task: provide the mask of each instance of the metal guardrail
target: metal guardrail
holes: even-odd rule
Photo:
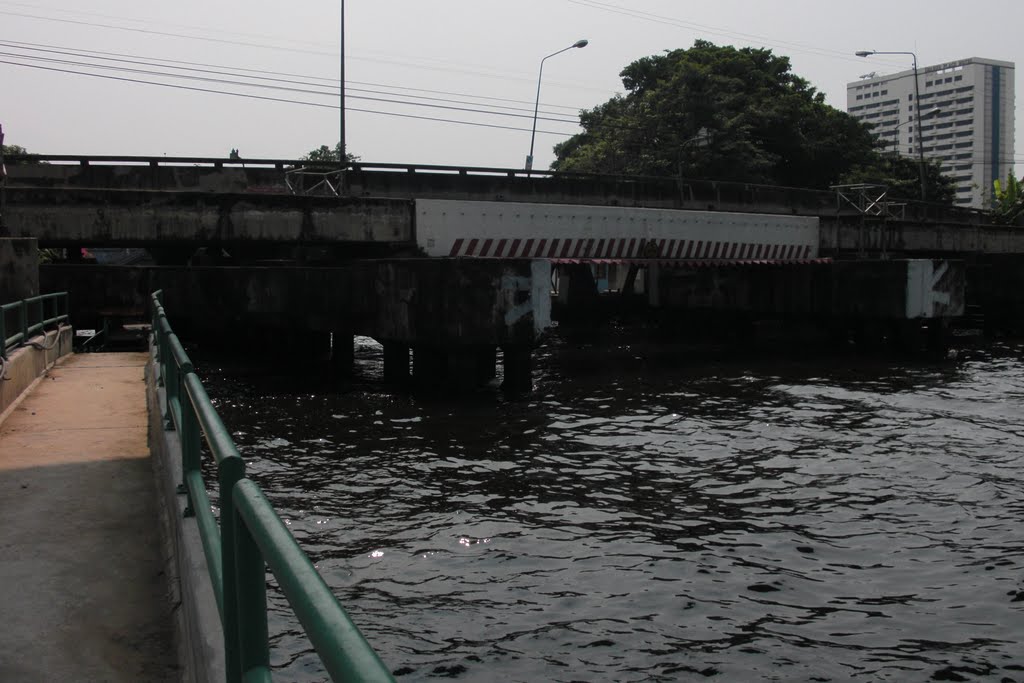
[[[442,175],[465,177],[502,177],[519,181],[569,181],[590,182],[622,192],[632,189],[639,195],[649,192],[665,197],[674,196],[681,203],[703,203],[747,205],[763,203],[817,210],[824,216],[837,213],[835,192],[830,190],[767,185],[731,181],[660,176],[642,176],[486,167],[364,162],[355,160],[344,167],[349,182],[358,182],[361,173]],[[270,168],[287,173],[315,176],[316,193],[331,196],[339,194],[343,183],[337,176],[340,169],[336,163],[304,160],[253,158],[113,156],[31,154],[27,155],[5,155],[9,173],[16,178],[18,165],[42,162],[53,164],[77,164],[85,168],[118,165],[158,168],[180,166],[222,168]],[[908,200],[905,211],[907,220],[954,223],[960,225],[988,224],[989,217],[985,210]],[[297,180],[283,183],[286,190],[298,194],[310,193],[310,186]]]
[[[228,431],[213,406],[184,349],[169,324],[162,303],[162,290],[151,294],[152,327],[159,368],[159,379],[165,390],[164,428],[179,431],[182,454],[182,491],[187,497],[186,515],[196,517],[223,629],[227,683],[271,681],[267,619],[266,572],[269,567],[333,681],[394,681],[390,673],[332,593],[255,482],[246,477],[244,463]],[[219,526],[213,512],[201,470],[201,442],[204,438],[216,462],[221,514]]]
[[[0,337],[3,341],[3,346],[0,350],[0,357],[7,358],[8,350],[13,347],[26,344],[31,337],[44,330],[46,326],[67,321],[69,311],[68,292],[61,292],[27,298],[16,302],[0,305]],[[9,328],[17,331],[8,337],[8,318],[10,314],[16,314],[16,323]]]

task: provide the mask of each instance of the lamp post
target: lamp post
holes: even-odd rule
[[[915,94],[915,110],[917,122],[917,133],[919,160],[919,167],[921,191],[921,200],[926,201],[925,163],[922,138],[920,129],[921,125],[920,100],[918,70],[917,58],[915,52],[903,51],[881,51],[873,50],[871,51],[858,51],[854,54],[859,57],[866,57],[874,55],[908,55],[912,57],[913,61],[913,67]]]
[[[575,48],[583,48],[587,46],[589,41],[585,39],[581,39],[570,46],[544,57],[541,61],[538,79],[537,91],[531,136],[530,152],[526,159],[526,171],[532,170],[535,138],[541,88],[541,84],[544,62],[549,58]]]

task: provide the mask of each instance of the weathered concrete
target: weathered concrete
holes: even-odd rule
[[[813,215],[835,208],[835,198],[832,192],[689,179],[573,174],[553,174],[541,171],[527,174],[521,169],[495,169],[359,164],[348,171],[345,179],[352,197],[422,198],[624,206],[726,210]],[[302,162],[259,160],[255,166],[231,165],[230,160],[202,164],[153,159],[143,164],[76,163],[22,164],[9,166],[11,187],[68,188],[262,194],[290,194],[285,172]]]
[[[666,310],[702,310],[782,316],[796,315],[840,318],[867,318],[898,320],[958,317],[964,315],[966,296],[966,265],[961,261],[931,260],[891,260],[887,261],[838,261],[830,263],[785,265],[781,264],[728,265],[661,269],[657,290],[660,307]]]
[[[180,334],[195,326],[219,330],[241,345],[247,343],[246,326],[258,325],[303,331],[347,331],[409,346],[426,345],[534,345],[550,323],[550,264],[545,261],[491,261],[456,259],[394,259],[359,262],[336,268],[264,268],[250,267],[196,268],[47,265],[40,268],[44,286],[70,292],[75,325],[85,326],[96,323],[88,317],[108,308],[144,312],[151,292],[163,288],[166,308]]]
[[[5,218],[10,236],[36,238],[42,246],[155,246],[188,243],[220,245],[260,243],[315,244],[370,243],[378,244],[407,243],[412,240],[412,202],[398,199],[345,199],[312,197],[215,194],[196,192],[172,192],[27,188],[8,188],[8,209]]]
[[[158,367],[151,357],[146,369],[146,386],[149,444],[156,479],[157,499],[166,568],[174,602],[181,605],[175,613],[175,631],[181,675],[180,680],[186,683],[222,683],[225,679],[225,664],[222,627],[196,518],[185,516],[186,497],[177,493],[182,471],[180,439],[177,432],[164,430],[162,417],[166,399],[165,391],[157,385]]]
[[[0,680],[16,682],[53,681],[176,681],[179,677],[174,655],[171,610],[160,550],[152,474],[146,440],[145,386],[142,381],[146,354],[75,355],[58,365],[0,425],[0,549],[0,600],[5,615],[0,625]]]
[[[887,254],[891,256],[921,256],[987,254],[1024,254],[1024,227],[965,223],[952,220],[937,222],[899,221],[862,225],[856,221],[823,219],[821,225],[820,248],[823,255],[850,253]]]
[[[40,293],[38,272],[39,258],[37,240],[30,238],[16,238],[0,237],[0,305],[36,296]]]
[[[0,365],[4,370],[0,379],[0,422],[5,414],[45,372],[51,368],[57,361],[72,352],[73,332],[71,326],[63,325],[58,329],[30,339],[31,345],[19,347],[11,351],[6,361],[0,361]]]

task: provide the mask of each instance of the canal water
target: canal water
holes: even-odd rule
[[[536,357],[536,392],[527,399],[509,400],[494,388],[461,399],[395,393],[383,386],[380,347],[360,339],[357,379],[339,390],[281,364],[262,371],[198,353],[203,379],[257,479],[361,629],[399,679],[479,681],[928,681],[1024,681],[1024,346],[997,346],[939,363],[872,360],[854,356],[731,358],[669,354],[612,340],[584,347],[556,337]],[[284,680],[325,681],[317,658],[280,596],[272,595],[273,663]]]

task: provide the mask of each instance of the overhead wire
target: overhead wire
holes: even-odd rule
[[[170,37],[269,50],[274,50],[327,57],[338,58],[340,53],[334,51],[310,50],[277,45],[191,35],[141,28],[118,26],[113,24],[58,18],[20,12],[0,10],[0,15],[14,16],[18,17],[131,32],[164,37]],[[526,82],[533,82],[532,78],[524,76],[514,76],[451,66],[423,65],[400,59],[365,57],[354,55],[346,55],[346,60],[365,61],[395,65],[413,68],[461,73],[479,77]],[[598,88],[575,83],[561,83],[549,81],[549,84],[576,89],[607,93],[607,88]]]
[[[157,86],[190,91],[301,105],[338,110],[340,105],[297,100],[205,88],[123,77],[31,64],[18,63],[7,60],[0,60],[0,64],[5,64],[54,72],[92,77],[110,80]],[[525,132],[531,132],[532,129],[470,121],[423,116],[350,107],[346,106],[346,111],[350,111],[405,118],[467,125],[479,127]],[[561,131],[537,130],[538,133],[571,137],[575,134]]]
[[[336,80],[275,72],[261,72],[257,70],[211,64],[189,63],[196,66],[177,66],[181,62],[121,53],[110,53],[57,46],[42,45],[15,41],[0,40],[0,47],[107,61],[150,66],[217,75],[231,76],[253,80],[323,88],[328,88],[329,92],[317,91],[318,94],[332,94],[337,96],[340,90]],[[495,105],[467,100],[457,100],[421,95],[395,93],[372,89],[346,86],[348,92],[363,92],[381,95],[392,95],[427,100],[463,104],[520,111],[533,112],[534,108]],[[250,75],[240,72],[267,73],[304,79],[325,81],[323,85],[303,80],[294,80],[270,76]],[[391,89],[415,90],[419,89],[370,83],[364,84]],[[539,113],[554,116],[565,116],[565,114],[543,110]],[[12,55],[8,55],[45,61],[45,58],[26,55]],[[469,94],[445,93],[457,97],[478,97]],[[507,99],[503,101],[525,104],[533,104],[525,101]],[[160,74],[170,77],[186,77],[178,74]],[[97,64],[95,68],[109,68]],[[255,83],[253,87],[266,87]],[[194,68],[198,66],[211,68]]]
[[[125,73],[181,79],[203,82],[254,88],[269,89],[293,93],[337,97],[337,92],[314,90],[262,83],[251,83],[226,79],[221,79],[204,76],[195,76],[101,64],[100,65],[77,61],[34,56],[28,58],[37,61],[93,69],[112,70]],[[363,95],[350,95],[346,98],[409,106],[426,107],[446,110],[518,118],[534,119],[533,114],[504,112],[422,102],[415,102]],[[578,120],[543,116],[537,116],[537,120],[578,125]],[[0,56],[25,59],[24,55],[0,51]]]

